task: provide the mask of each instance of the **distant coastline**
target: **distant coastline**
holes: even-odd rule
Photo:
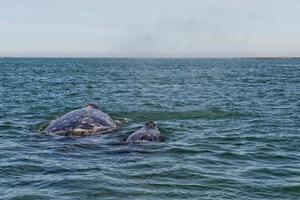
[[[254,59],[277,59],[275,60],[279,59],[277,60],[286,59],[299,59],[300,57],[242,57],[240,58]]]

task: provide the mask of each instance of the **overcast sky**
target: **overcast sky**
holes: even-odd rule
[[[0,56],[73,57],[203,57],[291,56],[300,56],[300,0],[0,0]]]

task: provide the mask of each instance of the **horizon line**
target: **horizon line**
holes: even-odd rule
[[[28,58],[47,59],[299,59],[300,57],[300,56],[242,56],[222,57],[144,57],[116,56],[0,56],[0,59],[23,58]]]

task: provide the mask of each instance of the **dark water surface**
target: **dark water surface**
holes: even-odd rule
[[[95,59],[27,59],[1,58],[0,64],[0,199],[190,199],[300,199],[300,59]],[[78,138],[51,136],[40,133],[50,121],[90,102],[94,102],[100,105],[102,109],[116,119],[123,121],[121,130],[113,134]],[[144,124],[148,120],[154,120],[167,139],[162,143],[147,143],[126,145],[121,141]]]

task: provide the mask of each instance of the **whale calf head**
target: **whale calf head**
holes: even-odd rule
[[[126,140],[127,143],[140,142],[158,142],[162,141],[163,138],[157,127],[157,126],[154,122],[150,121],[146,123],[145,124],[141,129],[140,129],[129,136]]]

